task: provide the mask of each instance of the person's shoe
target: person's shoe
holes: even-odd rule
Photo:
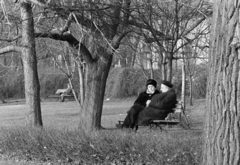
[[[116,124],[116,127],[119,128],[123,128],[123,125],[121,124]]]

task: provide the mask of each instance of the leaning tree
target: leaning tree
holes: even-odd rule
[[[120,1],[93,1],[95,2],[81,0],[77,1],[72,0],[67,2],[63,1],[54,1],[54,0],[47,4],[42,3],[46,17],[42,17],[42,22],[44,23],[48,16],[55,16],[56,21],[62,20],[66,21],[64,27],[52,29],[51,31],[40,31],[35,33],[35,37],[49,38],[66,42],[74,49],[80,52],[79,55],[85,62],[86,69],[84,80],[85,89],[83,101],[81,108],[80,119],[80,126],[87,130],[92,130],[101,128],[101,118],[107,77],[112,63],[113,55],[119,46],[121,41],[130,31],[128,28],[128,20],[130,16],[130,0]],[[74,25],[79,27],[80,34],[71,30]]]
[[[232,0],[233,1],[225,0],[215,0],[213,12],[210,50],[210,59],[209,76],[207,94],[207,103],[206,101],[207,110],[205,122],[205,139],[203,157],[203,165],[240,165],[240,101],[240,57],[240,24],[239,20],[240,16],[239,12],[240,6],[240,1]]]

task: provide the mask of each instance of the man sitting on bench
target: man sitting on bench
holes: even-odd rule
[[[72,95],[72,89],[70,83],[69,84],[68,82],[67,87],[63,93],[59,93],[60,95],[60,102],[64,102],[66,94],[67,95]]]
[[[173,107],[174,109],[177,102],[177,99],[175,91],[172,89],[173,85],[168,81],[163,80],[161,84],[161,91],[162,93],[154,95],[152,98],[150,103],[148,107],[144,108],[144,110],[139,113],[138,116],[137,121],[137,125],[144,126],[149,125],[150,121],[153,120],[165,120],[165,119],[170,112],[171,114]]]

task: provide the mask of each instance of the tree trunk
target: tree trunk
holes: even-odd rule
[[[207,165],[239,165],[240,163],[240,110],[240,62],[239,56],[240,52],[239,47],[240,42],[239,39],[240,30],[239,21],[239,15],[240,1],[220,0],[215,0],[213,15],[211,39],[210,62],[207,96],[207,111],[205,119],[205,138],[202,164]]]
[[[78,98],[73,86],[72,79],[70,78],[68,78],[68,81],[72,90],[72,94],[73,94],[75,100],[79,106],[81,105],[79,100],[78,99]]]
[[[185,93],[186,87],[186,73],[185,64],[185,60],[182,65],[182,86],[181,99],[184,110],[185,108],[185,99],[186,101],[185,96],[186,91]]]
[[[21,2],[21,8],[22,30],[22,58],[24,69],[25,92],[26,103],[27,107],[27,121],[29,125],[34,126],[43,126],[41,114],[40,97],[40,87],[37,68],[37,63],[35,47],[34,25],[32,9],[32,7],[30,3]]]
[[[88,73],[85,85],[86,84],[85,98],[82,106],[81,109],[80,123],[79,127],[84,129],[85,130],[92,131],[96,129],[100,129],[101,127],[101,120],[103,104],[105,91],[106,83],[112,61],[112,55],[107,55],[110,57],[105,61],[99,60],[89,64],[87,64],[87,68],[89,75]],[[106,54],[108,53],[102,52]]]
[[[193,101],[192,90],[193,92],[192,88],[193,84],[192,83],[193,79],[192,81],[192,76],[189,76],[189,96],[190,94],[189,99],[189,103],[191,107],[193,105]]]
[[[172,58],[168,58],[167,69],[167,71],[166,80],[171,82],[172,80]]]
[[[6,66],[7,66],[7,58],[5,54],[3,56],[3,65]]]
[[[127,67],[126,54],[122,54],[119,60],[120,60],[120,65],[122,68],[126,68]]]
[[[149,60],[150,66],[150,78],[153,79],[155,78],[154,73],[153,63],[152,58]]]
[[[136,59],[137,52],[135,51],[132,55],[130,59],[131,59],[130,62],[130,68],[134,68],[135,63]]]
[[[83,72],[84,67],[80,60],[78,60],[76,61],[79,75],[79,90],[78,99],[80,103],[80,105],[82,105],[84,100],[84,95],[85,91],[84,84],[84,70]]]
[[[159,74],[158,72],[159,78],[160,76],[162,81],[163,79],[162,73],[162,69],[163,57],[162,52],[159,52],[158,61],[157,66],[158,64]]]
[[[136,49],[137,49],[140,42],[140,37],[139,36],[135,36],[133,40],[132,38],[133,43],[133,47],[135,50],[136,51],[133,50],[131,55],[128,55],[128,64],[130,65],[127,65],[131,68],[133,68],[135,64],[137,53]]]
[[[167,64],[166,59],[166,55],[163,55],[161,66],[161,70],[162,74],[161,72],[162,78],[162,80],[166,80],[166,76],[167,78],[166,73],[166,62]]]

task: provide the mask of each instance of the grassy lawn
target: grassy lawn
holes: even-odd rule
[[[167,132],[161,132],[158,130],[151,131],[146,128],[141,128],[137,133],[129,130],[121,130],[114,128],[117,120],[125,118],[126,112],[132,105],[134,98],[129,99],[105,101],[104,106],[102,120],[102,126],[107,129],[94,133],[90,134],[77,130],[79,120],[78,116],[79,108],[74,101],[67,101],[62,103],[53,101],[43,101],[41,104],[43,121],[45,130],[33,130],[24,127],[24,115],[26,111],[25,105],[21,102],[11,102],[0,105],[0,126],[1,130],[0,137],[0,157],[4,163],[0,162],[0,164],[16,163],[17,164],[93,164],[167,164],[171,165],[174,164],[178,165],[183,164],[199,164],[201,157],[201,151],[203,124],[205,106],[205,100],[196,100],[193,106],[187,106],[187,113],[191,122],[191,130],[185,130],[178,126],[171,128],[166,128]],[[15,161],[20,159],[20,163]]]
[[[41,104],[42,113],[42,117],[44,125],[44,127],[48,127],[60,129],[64,128],[65,129],[74,129],[78,126],[79,120],[78,115],[80,110],[76,102],[74,101],[59,102],[55,101],[43,101]],[[24,126],[25,124],[24,115],[26,112],[25,104],[21,101],[17,102],[10,101],[6,104],[0,104],[0,127],[5,127]],[[111,128],[115,127],[116,120],[122,119],[126,116],[126,112],[134,101],[134,99],[130,99],[120,100],[108,101],[104,103],[103,113],[102,120],[102,126],[107,128]]]

